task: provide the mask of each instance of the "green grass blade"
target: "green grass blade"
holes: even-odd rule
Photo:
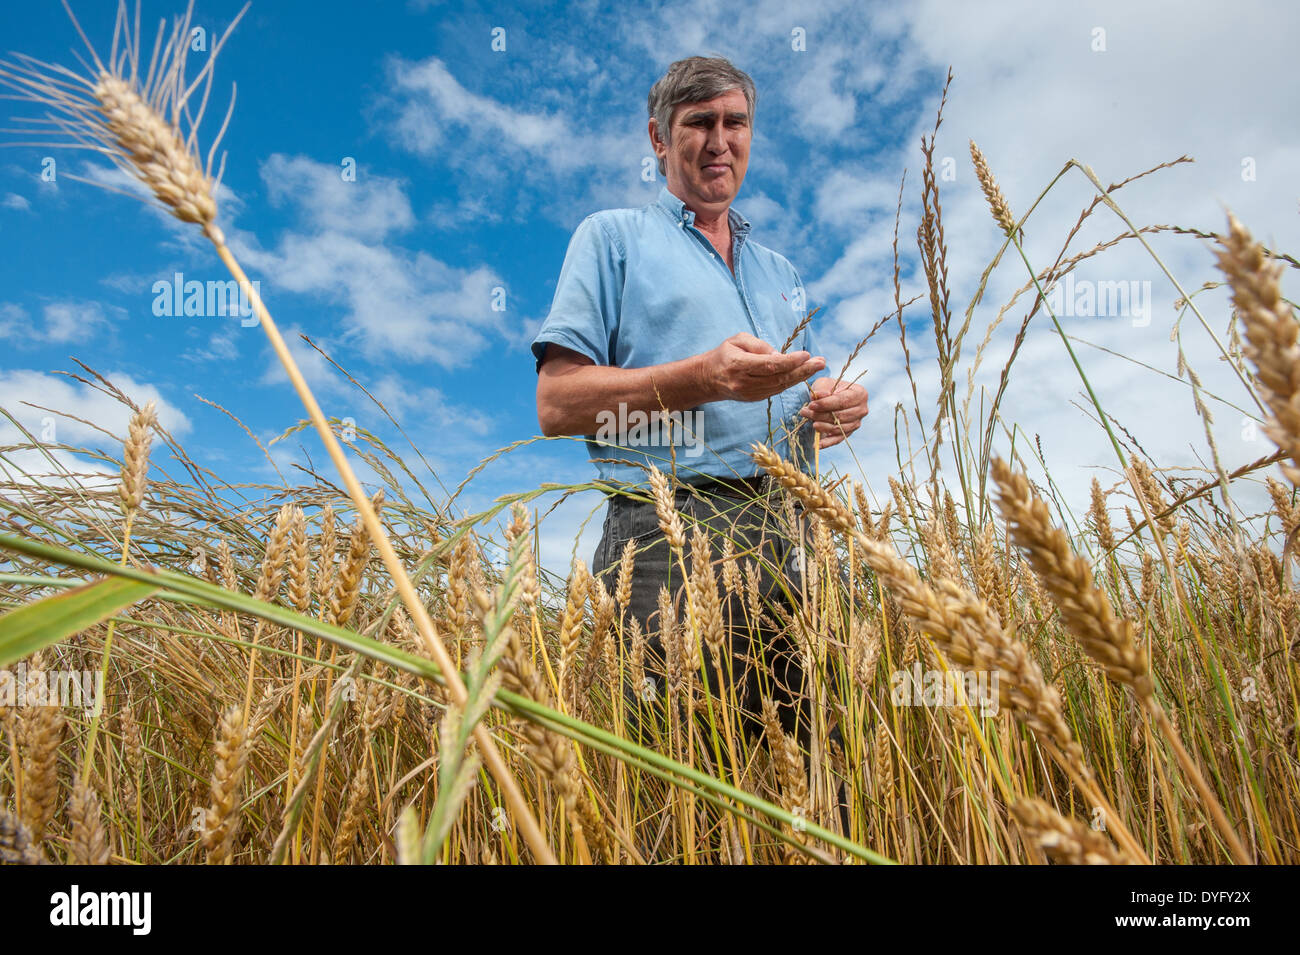
[[[137,603],[158,591],[161,586],[118,577],[108,577],[22,606],[0,617],[0,667],[22,659],[51,644],[95,625],[123,609]]]

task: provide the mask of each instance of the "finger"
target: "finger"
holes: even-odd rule
[[[743,355],[739,357],[743,373],[754,379],[763,379],[782,378],[791,374],[802,365],[812,360],[810,354],[801,351],[787,354],[773,353],[761,355]]]
[[[837,413],[848,413],[853,411],[857,406],[856,402],[850,397],[846,398],[839,395],[835,395],[811,400],[804,405],[808,410],[816,414]]]
[[[770,394],[776,394],[810,378],[824,367],[824,359],[817,357],[810,357],[803,353],[804,357],[800,360],[780,366],[773,365],[768,367],[777,369],[766,374],[753,374],[750,379],[754,386],[766,390]],[[775,360],[772,355],[767,360]]]
[[[821,434],[833,435],[850,434],[856,429],[856,425],[845,422],[836,423],[819,421],[813,423],[814,429]]]
[[[792,371],[781,384],[781,391],[805,381],[824,368],[825,360],[819,356],[814,356]]]
[[[809,420],[818,421],[860,422],[867,414],[867,408],[860,406],[855,406],[845,409],[820,411],[816,410],[817,405],[806,405],[800,409],[800,415]]]
[[[814,427],[819,435],[824,440],[832,440],[837,443],[846,439],[856,432],[858,426],[843,426],[816,424]]]
[[[840,411],[833,410],[821,412],[813,410],[810,406],[806,406],[799,411],[803,417],[813,422],[823,422],[858,423],[865,415],[865,410],[856,407]]]
[[[822,396],[814,395],[813,399],[809,401],[807,406],[815,412],[828,411],[846,411],[865,404],[865,394],[858,392],[854,389],[844,389],[835,393]]]
[[[818,380],[812,384],[812,388],[813,398],[819,398],[823,397],[846,390],[842,380],[827,376]]]
[[[859,428],[860,422],[842,420],[838,422],[832,421],[813,421],[808,424],[819,434],[851,434]]]
[[[732,343],[748,352],[755,354],[769,354],[776,353],[776,349],[771,344],[748,333],[739,333],[730,339]]]

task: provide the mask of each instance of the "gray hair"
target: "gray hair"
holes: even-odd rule
[[[725,58],[719,56],[711,57],[694,56],[672,63],[665,75],[654,84],[648,96],[649,115],[655,119],[659,133],[665,145],[670,145],[671,121],[674,109],[679,104],[710,100],[729,91],[739,89],[744,92],[752,124],[757,96],[755,84],[749,75],[735,67]],[[666,176],[666,165],[663,159],[658,158],[658,173]]]

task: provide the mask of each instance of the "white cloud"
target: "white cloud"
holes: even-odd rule
[[[24,484],[37,479],[46,484],[66,485],[78,482],[89,486],[116,481],[119,469],[54,446],[59,444],[99,449],[119,456],[132,411],[114,397],[71,378],[30,369],[0,370],[0,406],[24,428],[40,446],[32,448],[30,439],[6,417],[0,417],[0,445],[26,445],[22,450],[5,452],[0,468],[9,480]],[[158,388],[120,371],[103,375],[140,406],[154,399],[161,426],[179,439],[191,430],[190,418],[162,395]],[[155,438],[155,455],[159,443]]]
[[[497,287],[504,288],[508,310],[510,301],[508,284],[487,265],[469,269],[453,267],[428,254],[379,241],[392,231],[407,228],[414,221],[404,188],[398,181],[377,178],[350,183],[340,181],[337,168],[302,157],[273,156],[262,173],[278,199],[300,223],[283,234],[276,247],[264,248],[253,235],[231,228],[230,243],[242,260],[262,274],[262,291],[274,308],[275,295],[286,292],[334,301],[345,309],[342,327],[327,338],[358,346],[367,358],[385,362],[433,362],[448,369],[470,364],[507,325],[510,312],[493,311]]]
[[[277,153],[272,155],[260,165],[260,174],[273,205],[292,204],[306,223],[323,231],[342,232],[362,239],[377,240],[391,232],[405,230],[415,222],[402,182],[372,175],[363,166],[355,169],[355,182],[343,179],[344,167],[321,163],[303,156],[292,157]]]
[[[346,308],[344,336],[355,341],[369,358],[411,362],[430,361],[448,368],[469,364],[488,345],[489,335],[500,327],[504,313],[492,311],[493,289],[506,283],[487,266],[466,270],[449,266],[425,253],[374,245],[345,234],[329,232],[311,236],[295,233],[285,236],[277,250],[248,256],[269,276],[263,280],[263,291],[270,296],[282,291],[325,297]]]
[[[7,193],[0,201],[0,207],[24,211],[30,210],[30,201],[25,197],[15,193]]]
[[[558,117],[532,113],[511,108],[467,90],[451,73],[439,58],[432,58],[416,64],[399,61],[391,67],[397,88],[406,94],[417,94],[399,113],[395,128],[407,137],[407,144],[419,152],[431,152],[443,145],[443,124],[469,125],[480,133],[529,151],[545,152],[563,144],[567,138],[566,124]],[[431,113],[422,107],[433,107]]]
[[[60,413],[55,422],[60,442],[76,444],[104,442],[106,430],[120,437],[125,435],[132,411],[116,398],[66,376],[29,369],[0,370],[0,406],[4,407],[27,428],[38,434],[51,414]],[[129,373],[112,371],[101,374],[140,406],[154,400],[160,424],[175,436],[182,437],[191,430],[191,421],[182,410],[167,400],[157,386],[139,380]],[[45,411],[29,407],[29,403],[44,406]],[[4,426],[12,429],[13,425],[6,420]]]
[[[857,115],[855,99],[852,92],[844,89],[842,77],[838,76],[835,62],[831,57],[819,57],[812,58],[810,68],[796,79],[786,94],[796,108],[795,117],[811,135],[837,136],[852,125]]]
[[[399,422],[405,422],[407,428],[417,427],[421,430],[435,430],[444,442],[457,443],[465,437],[477,438],[489,434],[493,426],[493,416],[487,411],[462,405],[452,400],[441,389],[414,385],[406,378],[390,374],[380,379],[370,390]]]
[[[15,303],[0,303],[0,339],[20,339],[30,320],[26,310]]]
[[[394,58],[389,65],[393,92],[380,103],[383,129],[408,150],[449,171],[466,183],[471,202],[482,202],[484,195],[491,197],[496,208],[509,207],[514,218],[525,219],[536,210],[555,221],[573,223],[578,209],[643,205],[657,194],[658,184],[641,180],[642,160],[652,154],[641,115],[629,122],[625,113],[609,114],[601,96],[564,95],[559,110],[548,114],[537,107],[524,108],[469,90],[438,57],[416,62]],[[602,86],[601,76],[592,77],[580,59],[568,58],[556,67],[574,70],[591,89]],[[553,98],[558,91],[547,86],[537,89],[538,98]]]
[[[887,216],[891,227],[898,198],[898,184],[863,170],[842,167],[834,169],[815,185],[814,212],[818,223],[845,228],[864,225],[869,217]]]
[[[187,350],[180,355],[182,359],[197,362],[221,361],[226,362],[233,361],[239,357],[239,341],[241,334],[248,334],[249,330],[236,321],[220,322],[214,332],[204,328],[192,328],[193,337],[205,336],[200,345]],[[256,333],[260,335],[260,330],[253,328]]]
[[[44,306],[42,313],[44,324],[42,331],[44,340],[49,343],[83,342],[90,338],[99,328],[108,326],[108,322],[101,305],[95,302],[82,302],[64,301],[50,303]]]

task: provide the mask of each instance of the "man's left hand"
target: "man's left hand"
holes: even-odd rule
[[[819,436],[819,449],[825,449],[840,443],[859,428],[862,420],[868,412],[868,394],[865,388],[856,384],[850,384],[825,376],[813,383],[811,400],[799,412],[812,423]]]

